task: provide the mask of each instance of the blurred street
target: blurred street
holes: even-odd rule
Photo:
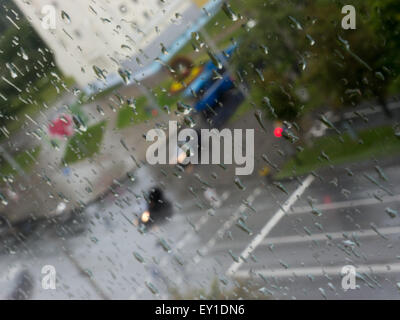
[[[397,169],[399,157],[389,157],[382,161],[371,160],[348,166],[333,166],[320,172],[318,176],[309,175],[300,179],[282,181],[286,192],[257,174],[262,164],[261,154],[266,153],[272,162],[279,163],[280,154],[275,151],[287,147],[288,142],[265,134],[262,130],[256,130],[256,168],[253,175],[240,178],[245,190],[239,189],[232,179],[234,166],[201,165],[190,167],[183,173],[173,166],[143,166],[135,172],[135,182],[126,179],[119,188],[86,208],[84,212],[86,223],[34,231],[24,243],[6,249],[1,260],[2,267],[1,282],[3,299],[14,289],[16,276],[25,269],[33,275],[32,298],[79,298],[148,299],[169,297],[168,288],[177,288],[183,293],[197,287],[206,287],[216,279],[228,287],[233,285],[232,279],[253,281],[270,299],[371,298],[397,299],[400,265],[399,238],[400,230],[399,217],[391,218],[386,209],[399,210],[400,190],[400,173]],[[175,215],[144,235],[132,221],[146,209],[141,194],[156,184],[165,188],[166,197],[173,205]],[[340,269],[347,264],[358,267],[357,290],[344,291],[341,287]],[[54,265],[58,271],[57,290],[42,290],[40,282],[42,265]],[[290,206],[278,220],[271,222],[293,193],[299,190],[306,179],[308,185],[299,196],[291,200]],[[244,263],[240,256],[268,223],[272,228],[252,247]],[[242,127],[258,127],[255,118],[250,116],[241,122]],[[240,260],[240,265],[231,278],[227,270]],[[382,180],[374,168],[378,164],[389,181]],[[368,180],[366,174],[380,182],[379,186]],[[240,217],[246,227],[237,225]],[[276,150],[268,149],[272,144]]]
[[[292,2],[247,0],[92,1],[0,0],[0,148],[0,300],[94,299],[223,300],[240,299],[295,300],[400,299],[400,100],[399,17],[400,3],[395,1],[351,1],[344,7],[337,1]],[[212,164],[186,164],[198,150],[202,158],[209,154]],[[346,288],[344,269],[355,271],[355,288]],[[240,174],[238,167],[251,168],[254,159],[254,171]],[[211,143],[201,130],[210,130]],[[191,144],[197,135],[199,146]]]

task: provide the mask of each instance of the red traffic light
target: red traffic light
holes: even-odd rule
[[[279,138],[282,137],[283,128],[279,127],[277,127],[274,129],[274,133],[275,137]]]

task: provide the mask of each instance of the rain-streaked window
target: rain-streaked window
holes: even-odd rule
[[[237,0],[160,0],[122,1],[0,0],[0,299],[264,299],[268,300],[311,299],[399,299],[400,290],[400,183],[400,63],[400,3],[396,0],[301,1]]]

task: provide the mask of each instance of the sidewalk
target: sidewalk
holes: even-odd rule
[[[84,203],[88,203],[92,201],[107,190],[113,183],[115,179],[119,179],[126,176],[127,173],[135,170],[144,162],[147,148],[152,143],[145,141],[145,136],[148,130],[156,128],[157,124],[164,123],[168,124],[168,120],[176,120],[177,116],[173,114],[169,115],[164,113],[155,118],[149,120],[120,130],[116,130],[116,114],[110,110],[102,116],[96,111],[89,114],[92,122],[98,122],[106,119],[108,120],[101,144],[99,153],[94,156],[72,164],[65,168],[62,164],[62,160],[68,140],[61,141],[60,148],[56,151],[48,142],[42,141],[41,145],[42,149],[33,172],[42,173],[49,177],[54,184],[57,191],[62,193],[73,201],[81,201]]]

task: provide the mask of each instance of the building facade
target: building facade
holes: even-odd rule
[[[104,81],[103,77],[110,79],[111,75],[117,75],[121,65],[129,63],[130,69],[141,68],[153,58],[146,54],[146,48],[156,41],[163,41],[160,37],[172,25],[179,24],[183,13],[192,7],[197,7],[194,1],[186,0],[29,0],[13,0],[53,52],[58,66],[65,75],[73,77],[79,87],[84,88],[89,84],[98,81]],[[136,70],[128,70],[132,73]]]

